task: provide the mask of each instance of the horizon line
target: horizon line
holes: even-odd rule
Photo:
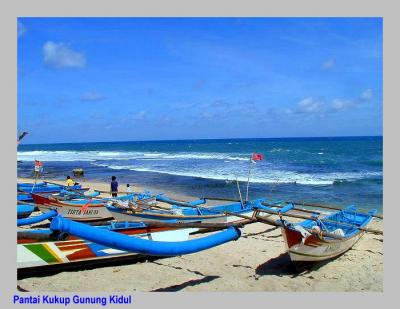
[[[297,137],[254,137],[232,138],[198,138],[176,139],[169,139],[139,140],[127,140],[105,141],[91,141],[83,142],[85,141],[77,142],[60,142],[38,143],[23,143],[18,145],[41,145],[62,144],[79,144],[88,143],[86,144],[95,143],[112,143],[135,142],[155,142],[182,141],[205,140],[235,140],[258,139],[302,139],[335,138],[349,138],[372,137],[379,137],[383,138],[383,135],[349,135],[347,136],[319,136]]]

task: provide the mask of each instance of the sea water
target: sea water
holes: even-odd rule
[[[121,184],[126,183],[137,184],[200,197],[211,196],[239,198],[235,179],[239,180],[243,195],[245,195],[246,184],[250,170],[249,198],[267,197],[273,200],[293,200],[346,205],[351,204],[368,209],[375,208],[382,209],[383,173],[383,137],[333,137],[329,138],[287,138],[155,141],[117,142],[19,145],[18,150],[18,174],[21,178],[32,176],[34,159],[44,161],[44,176],[48,178],[65,179],[66,175],[72,175],[72,168],[83,168],[87,179],[105,181],[109,181],[112,175],[116,176]],[[265,159],[252,164],[250,160],[251,153],[262,153]]]

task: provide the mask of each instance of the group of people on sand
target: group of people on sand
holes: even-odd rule
[[[115,175],[111,177],[110,190],[112,197],[117,197],[118,193],[118,183]],[[69,175],[66,178],[66,185],[69,186],[73,186],[78,184],[77,182],[73,181]],[[126,194],[130,194],[132,191],[130,184],[127,184],[126,187]]]

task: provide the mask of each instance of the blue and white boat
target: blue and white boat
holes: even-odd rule
[[[17,183],[17,191],[23,192],[26,193],[51,193],[59,192],[64,189],[81,190],[85,191],[89,189],[83,189],[81,185],[67,186],[52,184],[50,184],[46,182],[41,182],[39,183]]]
[[[235,202],[223,205],[209,206],[197,204],[195,201],[195,206],[187,204],[189,207],[177,205],[172,205],[171,209],[162,209],[150,208],[144,209],[140,207],[122,208],[117,206],[109,205],[106,206],[109,211],[117,221],[144,222],[198,222],[221,223],[233,222],[243,219],[240,217],[234,215],[236,214],[244,216],[251,216],[254,211],[254,207],[263,208],[261,203],[265,201],[265,199],[258,199],[242,203],[240,202]]]
[[[285,220],[282,221],[282,233],[286,243],[289,256],[293,262],[316,262],[334,258],[342,254],[351,248],[364,234],[363,229],[369,224],[377,210],[372,210],[367,213],[359,212],[354,206],[350,206],[321,218],[316,217],[297,223],[291,223]]]

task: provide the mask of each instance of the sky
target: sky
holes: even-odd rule
[[[382,135],[383,116],[382,71],[382,18],[18,18],[16,22],[18,59],[17,64],[17,132],[28,131],[27,143],[82,142],[222,138],[248,138]]]

